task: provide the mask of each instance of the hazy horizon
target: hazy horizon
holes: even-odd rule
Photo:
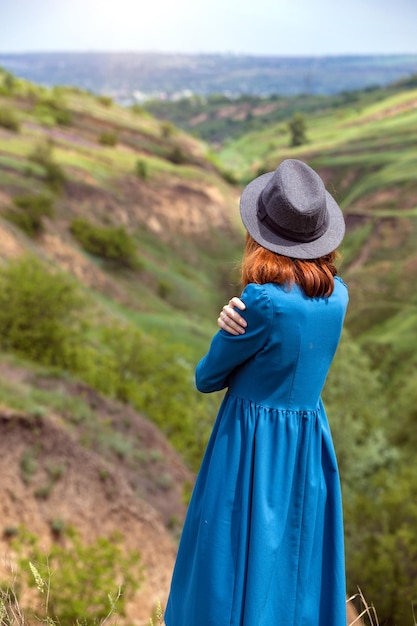
[[[14,3],[0,3],[0,53],[73,52],[105,52],[189,54],[235,54],[257,56],[368,56],[417,54],[417,38],[414,33],[417,22],[417,2],[413,0],[398,0],[395,4],[387,0],[355,0],[339,5],[332,0],[319,0],[314,4],[306,0],[259,0],[255,3],[242,0],[230,0],[226,8],[222,0],[203,0],[197,4],[192,0],[158,0],[146,3],[135,0],[72,0],[71,4],[58,3],[54,0],[20,0]]]

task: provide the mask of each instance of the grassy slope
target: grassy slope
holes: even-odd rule
[[[116,328],[120,322],[154,336],[156,351],[166,354],[177,345],[192,369],[207,348],[210,338],[215,330],[219,307],[236,291],[235,265],[240,256],[243,236],[237,209],[237,190],[224,180],[205,155],[206,147],[172,126],[159,122],[141,110],[127,110],[103,99],[71,89],[47,90],[16,79],[11,90],[2,89],[2,75],[0,70],[0,112],[11,111],[21,126],[17,132],[0,125],[0,259],[2,268],[14,256],[30,252],[47,264],[72,274],[87,299],[87,308],[83,312],[89,319],[88,342],[101,346],[103,326]],[[71,221],[80,216],[101,227],[124,227],[134,241],[140,264],[140,269],[118,268],[84,251],[70,233]],[[0,405],[48,415],[57,409],[53,388],[40,395],[29,389],[36,376],[28,376],[24,394],[6,357],[0,356],[5,384],[0,389]],[[26,194],[33,196],[46,193],[53,197],[54,216],[43,220],[45,231],[37,237],[29,237],[6,217],[16,197]],[[51,141],[53,161],[64,171],[65,179],[62,189],[52,190],[46,179],[46,169],[30,157],[34,152]],[[83,408],[74,401],[63,407],[71,422]],[[116,146],[106,146],[99,142],[102,132],[116,134]],[[121,434],[114,432],[114,438],[131,459],[131,447]],[[54,117],[57,109],[71,115],[67,124],[58,123]],[[90,436],[82,430],[92,420],[84,420],[80,427],[80,441]],[[216,408],[211,400],[205,420],[214,417]],[[144,167],[140,176],[135,172],[138,160]],[[25,367],[30,371],[36,366],[27,360]],[[171,394],[168,380],[164,395]],[[54,372],[54,376],[70,376],[62,372]],[[28,402],[19,405],[24,395]],[[190,376],[190,395],[193,390]]]
[[[214,328],[213,320],[222,301],[236,290],[233,267],[240,254],[241,234],[237,225],[236,191],[231,190],[204,155],[205,147],[165,122],[159,122],[142,111],[124,110],[94,96],[67,89],[50,92],[17,80],[12,95],[0,95],[0,107],[16,108],[22,128],[19,134],[0,129],[0,182],[3,192],[0,201],[4,211],[17,193],[43,191],[42,169],[27,161],[32,149],[47,137],[54,142],[54,158],[63,167],[69,182],[55,204],[56,218],[48,227],[53,235],[59,237],[69,249],[83,255],[90,270],[106,277],[92,290],[93,279],[86,283],[103,316],[127,319],[167,340],[186,342],[197,359]],[[344,209],[349,231],[343,247],[343,273],[351,285],[351,302],[348,319],[349,329],[385,359],[387,350],[395,353],[398,346],[407,346],[405,362],[413,357],[416,340],[411,320],[415,318],[414,278],[417,261],[414,246],[416,232],[417,186],[415,179],[417,127],[417,91],[407,87],[355,94],[355,99],[345,97],[345,106],[334,97],[314,108],[307,120],[308,145],[290,149],[286,120],[226,142],[218,154],[222,163],[244,182],[254,176],[259,168],[272,169],[285,157],[300,157],[318,169]],[[67,233],[71,218],[81,215],[100,223],[126,224],[135,238],[144,268],[141,273],[111,271],[99,260],[85,255]],[[216,225],[191,233],[182,229],[197,194],[215,188],[232,224],[228,234]],[[72,123],[67,128],[54,124],[48,104],[53,99],[72,113]],[[162,217],[157,231],[148,226],[155,210],[173,201],[171,216],[182,211],[176,222]],[[97,141],[103,130],[115,133],[119,141],[115,147],[105,147]],[[146,166],[146,180],[140,180],[134,173],[138,159]],[[174,149],[180,149],[184,162],[176,165],[170,158]],[[201,214],[211,199],[207,194],[196,210]],[[37,242],[25,241],[23,246],[37,250]],[[288,109],[293,113],[293,98]]]
[[[45,191],[41,167],[27,160],[35,147],[48,140],[53,141],[53,158],[64,170],[67,179],[63,193],[57,196],[54,203],[55,219],[47,224],[47,233],[59,238],[75,253],[84,255],[86,267],[106,274],[105,286],[91,291],[91,281],[87,285],[101,307],[105,308],[109,315],[125,316],[147,330],[163,331],[191,344],[196,353],[201,354],[214,327],[207,319],[214,320],[219,306],[228,294],[230,278],[241,244],[235,201],[236,192],[224,182],[204,154],[204,146],[173,127],[162,124],[142,111],[126,110],[87,94],[68,89],[48,91],[21,81],[15,81],[12,98],[9,94],[0,95],[0,109],[14,109],[20,122],[20,131],[16,134],[0,127],[0,212],[4,215],[16,196],[26,193],[35,194]],[[111,271],[99,260],[84,254],[69,234],[70,221],[77,216],[85,217],[100,225],[125,226],[135,239],[143,268],[141,273]],[[200,205],[210,202],[210,189],[215,189],[219,206],[217,214],[224,210],[224,224],[230,223],[226,233],[210,228],[210,222],[198,226],[196,236],[182,228],[192,204],[192,194],[200,194]],[[164,216],[158,218],[160,231],[148,227],[153,207],[158,208],[158,197],[162,191],[161,205],[167,197],[176,201],[175,209],[184,213],[163,223]],[[49,255],[42,240],[32,242],[3,220],[3,226],[17,237],[25,248]],[[69,126],[56,125],[47,104],[51,101],[70,112],[72,120]],[[117,146],[100,145],[99,137],[104,131],[117,135]],[[147,172],[143,180],[134,173],[139,159]],[[171,158],[175,149],[183,162],[174,164]]]
[[[19,134],[0,129],[0,163],[1,205],[4,211],[16,194],[40,192],[44,187],[41,168],[27,160],[37,143],[49,137],[54,143],[54,156],[65,172],[69,182],[55,204],[57,219],[47,227],[72,250],[79,249],[67,232],[71,218],[81,215],[101,223],[126,223],[136,240],[144,270],[138,275],[131,272],[111,272],[101,261],[83,254],[89,267],[107,276],[99,288],[91,289],[92,281],[86,283],[104,316],[127,319],[165,339],[186,342],[197,359],[214,328],[213,320],[222,301],[235,290],[233,266],[239,257],[241,240],[237,223],[236,196],[205,157],[203,145],[164,122],[157,121],[143,111],[132,112],[76,90],[46,90],[16,80],[13,97],[0,95],[0,107],[16,108],[22,126]],[[286,120],[226,142],[218,154],[222,163],[244,182],[254,176],[259,168],[272,169],[285,157],[297,157],[307,160],[320,171],[347,215],[348,233],[343,248],[343,273],[352,286],[348,324],[353,334],[372,344],[379,354],[386,352],[380,346],[408,346],[406,362],[412,356],[416,343],[412,323],[399,323],[399,319],[415,319],[414,283],[417,186],[415,179],[417,127],[417,90],[388,89],[377,92],[357,93],[343,105],[332,97],[314,109],[307,119],[308,145],[289,149]],[[196,233],[185,233],[181,226],[193,204],[193,197],[182,207],[180,198],[212,188],[219,190],[235,235],[225,234],[217,227]],[[154,207],[158,209],[158,195],[162,204],[174,201],[172,212],[184,211],[177,223],[160,221],[160,232],[147,227]],[[53,99],[72,113],[72,124],[66,128],[55,124],[46,103]],[[105,147],[98,142],[99,134],[110,130],[119,138],[116,147]],[[146,180],[140,180],[134,173],[138,159],[146,166]],[[173,164],[170,156],[175,148],[180,149],[185,163]],[[34,242],[24,241],[24,246],[33,250]],[[208,197],[197,209],[205,209]],[[289,99],[291,115],[294,101]]]

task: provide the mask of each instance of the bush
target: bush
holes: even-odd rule
[[[417,523],[417,472],[414,463],[394,471],[380,471],[369,479],[369,494],[358,493],[354,501],[348,503],[346,513],[356,524],[346,536],[352,550],[347,562],[347,579],[354,582],[373,603],[378,609],[378,615],[381,624],[388,626],[415,624],[412,613],[416,598],[417,578],[416,564],[417,560],[417,536],[415,531]]]
[[[173,445],[182,455],[185,460],[195,471],[199,466],[218,406],[218,399],[214,394],[202,395],[195,390],[194,379],[194,369],[187,360],[186,348],[179,346],[166,346],[163,341],[145,335],[133,327],[114,326],[101,329],[99,348],[90,345],[83,347],[81,356],[77,361],[79,368],[78,375],[94,388],[123,402],[131,404],[135,409],[147,415],[165,434]]]
[[[149,117],[149,115],[145,109],[144,107],[137,103],[134,103],[130,108],[133,113],[142,116]]]
[[[165,121],[160,124],[161,136],[165,139],[167,139],[173,136],[177,131],[175,127],[172,123],[168,121]]]
[[[174,164],[175,164],[179,165],[188,163],[188,158],[184,151],[178,145],[171,150],[167,156],[167,159]]]
[[[72,365],[74,344],[77,338],[76,314],[80,307],[82,300],[72,281],[66,275],[47,269],[37,258],[28,255],[11,262],[0,271],[0,347],[6,350],[13,350],[33,360],[46,364],[68,367]]]
[[[97,102],[106,107],[111,107],[113,104],[113,99],[109,96],[103,95],[99,95],[101,96],[97,96]]]
[[[58,125],[65,126],[71,126],[73,121],[72,114],[68,109],[64,108],[59,108],[54,111],[54,114],[55,120]]]
[[[72,528],[65,530],[61,520],[56,520],[59,527],[59,543],[54,543],[47,555],[39,548],[37,537],[21,529],[19,535],[13,542],[13,547],[19,553],[20,576],[25,578],[26,585],[37,588],[44,598],[45,603],[40,611],[43,615],[36,614],[37,621],[49,624],[58,623],[62,626],[72,626],[76,624],[101,624],[116,608],[119,615],[124,616],[126,604],[143,581],[143,567],[140,562],[140,554],[136,551],[126,552],[122,544],[122,537],[119,533],[108,537],[99,537],[93,542],[88,544],[83,542],[78,532]],[[34,616],[35,611],[27,609],[23,612],[29,616]]]
[[[53,97],[49,96],[41,99],[37,104],[35,110],[35,114],[40,122],[47,125],[55,125],[70,126],[73,120],[71,111],[66,107],[64,102],[58,97]]]
[[[76,218],[71,223],[70,230],[72,234],[86,251],[94,255],[109,261],[117,266],[135,269],[139,269],[140,267],[136,253],[134,241],[128,234],[123,227],[99,227],[92,224],[83,218]]]
[[[53,154],[53,141],[45,141],[36,145],[33,151],[29,156],[29,160],[41,166],[45,172],[45,183],[54,191],[59,191],[62,187],[66,179],[65,173],[59,164],[54,161]]]
[[[103,131],[99,136],[98,140],[101,145],[103,145],[113,147],[117,145],[118,139],[117,134],[113,131]]]
[[[232,185],[237,185],[238,183],[238,179],[236,175],[232,171],[225,169],[220,169],[219,173],[226,182]]]
[[[170,294],[171,294],[173,290],[173,286],[172,285],[169,281],[161,279],[158,283],[158,295],[163,299],[167,299]]]
[[[7,71],[2,72],[3,76],[3,83],[0,87],[0,93],[7,96],[12,96],[17,84],[17,80],[15,76],[11,73]]]
[[[4,128],[13,132],[19,132],[20,128],[20,124],[18,119],[15,113],[12,109],[4,108],[0,108],[0,127]]]
[[[43,216],[52,217],[54,213],[53,210],[53,200],[49,195],[41,194],[37,195],[26,195],[15,197],[13,201],[16,208],[8,211],[5,216],[7,219],[15,224],[29,236],[34,237],[42,233],[44,230]]]
[[[146,180],[148,177],[148,171],[146,162],[141,159],[138,159],[136,163],[135,169],[136,173],[137,176],[143,180]]]

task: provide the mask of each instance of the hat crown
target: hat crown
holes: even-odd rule
[[[240,199],[240,211],[243,223],[248,232],[257,243],[271,251],[294,258],[305,259],[319,258],[336,249],[343,239],[345,231],[345,224],[342,211],[333,197],[325,188],[324,183],[318,174],[305,163],[296,159],[285,159],[275,171],[262,174],[246,185]]]
[[[280,235],[285,236],[294,241],[300,241],[307,242],[312,241],[322,235],[327,226],[326,191],[323,182],[317,173],[304,163],[293,159],[288,159],[281,163],[261,193],[258,200],[258,211],[259,219],[266,222],[270,228]]]

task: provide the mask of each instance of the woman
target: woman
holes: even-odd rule
[[[283,161],[275,171],[256,178],[243,191],[239,210],[248,234],[242,266],[243,292],[241,298],[246,329],[235,325],[233,305],[224,308],[219,324],[232,331],[220,330],[214,337],[208,352],[196,367],[196,385],[201,392],[212,392],[227,388],[198,476],[184,526],[173,576],[165,618],[166,626],[346,626],[346,606],[342,512],[338,472],[330,431],[320,395],[339,341],[348,300],[347,288],[336,275],[335,252],[345,233],[343,214],[316,172],[300,161],[291,159]]]

